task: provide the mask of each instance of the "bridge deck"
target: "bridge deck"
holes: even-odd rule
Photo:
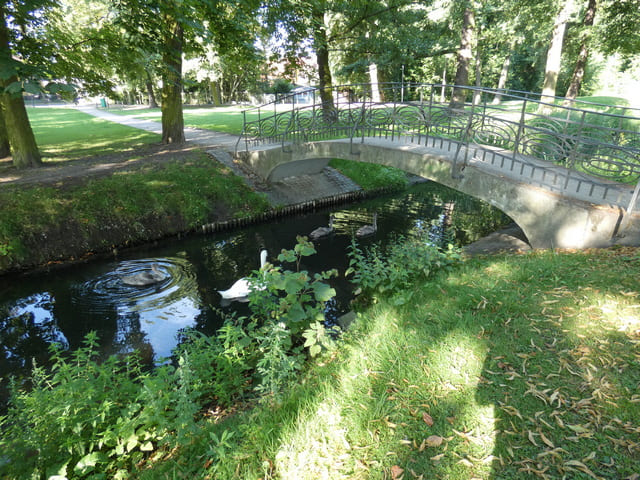
[[[526,155],[518,154],[496,147],[475,145],[471,144],[468,148],[450,140],[432,137],[424,143],[412,142],[410,137],[390,139],[375,137],[365,137],[364,143],[385,148],[399,149],[421,154],[436,154],[453,162],[457,155],[457,164],[465,164],[491,172],[511,180],[539,187],[562,196],[595,204],[621,207],[627,210],[633,194],[633,188],[628,185],[596,177]],[[359,142],[353,144],[356,149]]]

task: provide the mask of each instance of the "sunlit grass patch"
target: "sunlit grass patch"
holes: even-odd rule
[[[472,260],[436,280],[415,286],[412,304],[395,307],[382,297],[362,312],[352,330],[345,335],[340,349],[309,373],[289,398],[305,400],[284,402],[290,422],[278,429],[278,441],[271,446],[272,472],[286,478],[351,478],[360,479],[416,478],[479,479],[510,478],[624,478],[634,473],[640,453],[638,442],[640,411],[638,351],[640,332],[634,329],[639,291],[630,272],[640,268],[640,258],[631,249],[569,253],[537,252],[524,256],[500,256]],[[266,418],[273,415],[272,408],[260,413],[254,412],[252,429],[274,428]]]
[[[141,146],[160,141],[159,135],[100,119],[74,109],[66,108],[29,108],[28,112],[36,140],[45,162],[61,162],[96,155],[103,155],[127,151]]]

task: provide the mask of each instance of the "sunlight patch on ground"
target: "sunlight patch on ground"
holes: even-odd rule
[[[344,470],[344,462],[350,458],[349,452],[351,448],[347,439],[347,430],[343,422],[340,405],[327,397],[309,417],[298,422],[296,431],[289,437],[288,442],[282,445],[276,457],[277,470],[283,480],[302,480],[306,479],[323,480],[331,480],[347,477],[339,473]]]

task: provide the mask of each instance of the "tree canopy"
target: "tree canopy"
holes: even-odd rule
[[[455,83],[541,92],[544,85],[546,96],[566,91],[569,97],[592,92],[597,86],[598,71],[608,56],[617,55],[622,69],[635,65],[640,51],[640,0],[500,0],[446,0],[419,2],[410,0],[276,0],[262,4],[257,0],[13,0],[0,1],[0,85],[1,91],[0,154],[12,153],[17,166],[38,166],[40,159],[24,110],[24,95],[59,94],[69,99],[80,94],[106,96],[118,101],[161,104],[164,143],[184,142],[182,107],[184,100],[213,103],[253,100],[270,91],[271,83],[279,79],[293,83],[303,73],[309,83],[323,88],[322,101],[330,120],[333,106],[332,85],[343,83],[381,83],[390,82]]]

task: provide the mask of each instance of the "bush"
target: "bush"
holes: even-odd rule
[[[0,417],[0,478],[46,478],[56,475],[67,478],[130,478],[151,453],[191,444],[201,428],[199,421],[204,405],[229,406],[250,389],[273,399],[300,369],[307,357],[305,350],[312,356],[331,343],[320,320],[325,304],[336,292],[322,281],[336,275],[334,271],[313,275],[299,269],[301,257],[315,253],[313,245],[301,237],[293,250],[283,250],[278,259],[283,262],[296,262],[296,272],[272,266],[253,275],[253,282],[267,287],[251,294],[252,315],[248,318],[229,317],[215,336],[209,337],[194,331],[186,332],[185,341],[176,349],[174,363],[163,365],[150,372],[144,372],[135,354],[121,359],[113,356],[102,362],[98,361],[96,333],[88,334],[83,347],[68,355],[58,346],[52,347],[53,366],[50,372],[34,365],[30,389],[21,389],[13,382],[7,416]],[[218,458],[228,451],[230,435],[223,432],[221,437],[211,438],[211,458]]]
[[[373,245],[366,251],[362,250],[354,240],[348,253],[350,260],[346,275],[352,275],[351,281],[359,286],[360,290],[368,295],[383,294],[394,297],[394,303],[398,305],[406,303],[411,299],[413,292],[409,287],[418,280],[426,279],[439,270],[450,266],[460,259],[460,251],[449,243],[445,249],[432,242],[429,237],[429,232],[423,232],[417,236],[409,238],[399,236],[384,252],[378,244]]]

